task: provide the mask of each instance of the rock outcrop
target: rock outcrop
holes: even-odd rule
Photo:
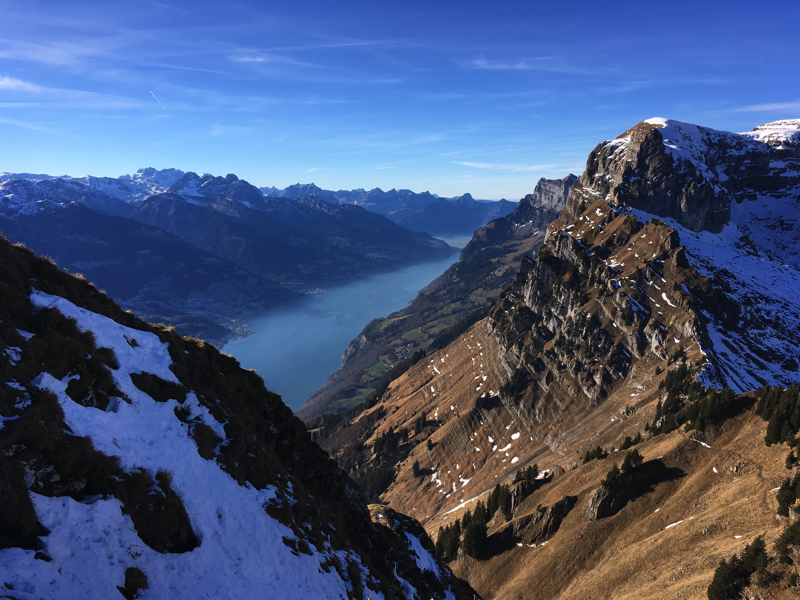
[[[620,208],[636,209],[663,218],[672,218],[691,231],[705,230],[718,234],[729,221],[733,205],[762,196],[791,197],[800,182],[800,120],[782,121],[758,127],[748,134],[734,134],[667,119],[651,119],[635,126],[612,141],[599,144],[590,155],[578,189],[585,201],[592,202],[599,197]],[[576,215],[574,207],[566,216],[568,221]]]

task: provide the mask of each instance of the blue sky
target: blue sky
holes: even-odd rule
[[[748,130],[763,122],[800,116],[800,2],[418,2],[175,2],[171,1],[43,2],[0,2],[3,24],[0,43],[0,171],[117,176],[147,166],[237,175],[259,186],[314,182],[326,189],[402,187],[450,196],[468,192],[479,198],[516,199],[531,191],[539,177],[558,177],[582,171],[589,151],[601,140],[613,138],[641,120],[657,115],[735,131]]]

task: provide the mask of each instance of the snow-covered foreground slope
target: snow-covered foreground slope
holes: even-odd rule
[[[52,531],[43,548],[53,562],[35,560],[31,551],[17,551],[4,562],[6,580],[13,585],[35,582],[32,597],[78,597],[84,589],[94,597],[113,597],[127,567],[139,567],[147,576],[152,591],[146,596],[156,598],[193,597],[258,597],[266,587],[276,597],[339,598],[346,595],[346,585],[334,573],[324,573],[319,565],[330,558],[330,554],[294,555],[281,538],[294,536],[291,530],[268,515],[263,507],[275,495],[272,486],[262,490],[240,486],[214,462],[200,458],[184,424],[173,413],[179,405],[175,399],[158,404],[132,384],[129,373],[149,372],[177,384],[166,347],[154,334],[133,330],[83,309],[61,298],[37,292],[32,297],[33,305],[55,307],[66,316],[74,318],[82,330],[92,331],[99,346],[112,348],[121,366],[112,374],[118,387],[132,403],[116,402],[113,410],[103,411],[75,403],[66,394],[67,383],[44,372],[33,384],[57,394],[68,427],[77,435],[90,437],[97,450],[120,458],[123,469],[143,468],[153,473],[167,469],[172,475],[172,487],[182,498],[201,546],[188,553],[163,555],[141,544],[130,520],[121,512],[119,499],[87,498],[82,503],[68,498],[33,497],[42,524]],[[196,404],[197,417],[220,431],[222,426]],[[89,543],[74,545],[76,539],[87,539]],[[136,339],[136,348],[127,341]]]
[[[419,526],[405,517],[393,521],[396,531],[372,523],[358,492],[317,448],[302,436],[304,429],[285,407],[270,405],[270,398],[247,397],[239,377],[252,378],[210,347],[183,340],[166,331],[153,330],[129,316],[127,326],[110,317],[122,312],[106,305],[110,316],[82,308],[66,298],[37,289],[77,289],[92,296],[91,287],[62,273],[54,285],[52,265],[33,264],[37,271],[28,296],[3,297],[0,342],[14,350],[0,356],[0,374],[6,379],[0,392],[0,449],[11,473],[18,467],[41,527],[34,538],[14,537],[14,527],[0,520],[0,577],[14,598],[97,598],[134,597],[137,592],[126,583],[132,573],[142,573],[147,587],[138,591],[140,598],[396,598],[466,596],[447,570],[439,566],[424,546],[432,547]],[[68,480],[67,469],[56,457],[49,466],[46,446],[78,444],[82,438],[91,442],[90,456],[100,464],[118,464],[119,470],[107,473],[110,493],[89,493],[97,474],[90,470],[85,479]],[[158,498],[177,498],[189,520],[192,538],[181,547],[153,548],[143,530],[161,517]],[[40,358],[59,341],[52,333],[76,326],[84,343],[94,342],[84,350],[68,351],[65,366],[56,350],[52,367]],[[150,474],[153,512],[138,512],[124,486],[137,474]],[[113,382],[79,362],[114,353],[106,368]],[[36,433],[35,412],[54,399],[57,404],[46,427]],[[0,239],[4,269],[25,252]],[[29,314],[9,314],[14,307],[29,306]],[[101,401],[101,388],[111,391],[106,403]],[[235,413],[236,402],[253,413]],[[58,439],[45,440],[54,425]],[[88,381],[88,395],[77,390]],[[206,355],[202,366],[191,362]],[[64,423],[55,422],[60,409]],[[26,284],[14,280],[17,291]],[[192,390],[191,377],[200,385]],[[213,387],[202,384],[216,378]]]

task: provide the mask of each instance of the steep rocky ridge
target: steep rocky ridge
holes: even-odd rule
[[[798,121],[788,121],[757,128],[753,133],[731,134],[661,119],[641,123],[613,141],[601,143],[589,156],[586,171],[569,192],[566,208],[547,229],[547,237],[535,258],[525,257],[512,284],[492,307],[489,316],[444,349],[428,355],[390,384],[378,403],[337,431],[330,448],[351,471],[369,472],[377,467],[389,486],[382,499],[420,519],[431,534],[473,506],[498,483],[510,484],[515,472],[532,464],[568,473],[531,501],[553,507],[567,495],[585,505],[603,477],[578,484],[579,458],[595,447],[618,448],[626,436],[633,436],[663,422],[654,420],[669,396],[660,386],[667,376],[686,368],[704,386],[733,388],[737,392],[800,381],[796,341],[800,337],[800,276],[797,263]],[[546,576],[553,582],[541,590],[537,582],[535,597],[589,597],[592,584],[602,591],[601,597],[661,597],[689,568],[667,559],[670,551],[654,551],[653,558],[677,569],[673,581],[641,581],[642,569],[617,566],[617,557],[633,557],[603,539],[639,539],[626,520],[615,529],[607,519],[588,529],[582,511],[572,511],[547,546],[549,569],[572,565],[564,578]],[[521,589],[545,578],[522,544],[499,550],[499,558],[476,564],[465,559],[460,571],[477,589],[493,597],[526,597]],[[684,505],[696,491],[665,479],[640,498],[643,503],[652,502],[665,489]],[[649,462],[664,454],[662,466],[647,463],[657,470],[678,468],[699,482],[706,477],[682,458],[669,462],[666,452],[645,453]],[[716,549],[705,567],[693,566],[692,598],[704,590],[720,557]],[[388,439],[396,442],[395,464],[385,464],[381,452]],[[773,519],[762,512],[751,517],[760,524],[749,530],[753,537]],[[701,442],[686,441],[687,431],[670,434],[686,451]],[[569,552],[591,530],[589,550]],[[588,572],[592,568],[609,569],[603,581]],[[591,553],[602,546],[605,562],[593,562],[600,557]],[[770,484],[752,482],[759,494]],[[571,521],[574,535],[561,534]],[[356,439],[359,460],[350,451]]]
[[[59,271],[53,264],[0,238],[0,497],[4,509],[0,519],[0,573],[6,596],[23,599],[46,597],[134,597],[171,598],[270,596],[337,598],[471,598],[474,594],[431,556],[433,546],[418,524],[403,515],[368,509],[356,487],[310,439],[302,424],[256,375],[201,341],[183,338],[170,329],[148,325],[122,310],[89,283]]]
[[[331,376],[325,386],[315,393],[297,414],[307,421],[320,414],[354,406],[375,390],[391,368],[408,359],[417,351],[426,350],[434,339],[450,328],[473,322],[482,316],[480,312],[512,279],[522,254],[536,250],[543,239],[545,229],[563,207],[570,187],[577,179],[573,174],[559,180],[539,180],[533,193],[522,199],[513,213],[497,219],[477,230],[462,252],[458,262],[417,296],[408,307],[385,318],[376,320],[366,327],[345,351],[341,369]]]

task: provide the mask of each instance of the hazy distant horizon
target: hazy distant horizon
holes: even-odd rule
[[[203,1],[50,3],[36,0],[4,3],[4,33],[0,43],[0,128],[4,141],[0,153],[0,170],[116,176],[143,165],[221,174],[233,173],[257,186],[284,187],[310,178],[323,189],[406,188],[452,197],[468,192],[482,199],[518,199],[531,192],[540,177],[557,178],[584,171],[586,157],[599,141],[613,138],[645,118],[664,117],[732,131],[746,131],[764,122],[800,116],[800,60],[800,36],[786,35],[781,28],[800,19],[800,2],[777,1],[766,4],[673,2],[655,13],[647,3],[624,1],[600,7],[594,2],[553,3],[403,2],[398,4],[308,1],[277,4],[244,0],[223,6]]]

